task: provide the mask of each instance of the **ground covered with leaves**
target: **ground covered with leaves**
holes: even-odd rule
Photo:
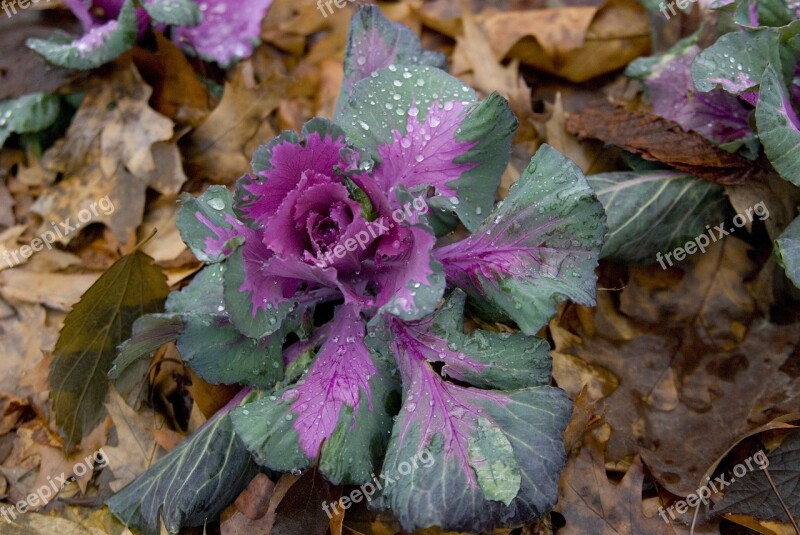
[[[364,534],[472,532],[539,535],[800,534],[800,218],[800,6],[793,1],[452,0],[381,2],[375,8],[302,0],[243,2],[176,0],[29,3],[16,0],[0,16],[0,475],[0,534]],[[356,239],[362,248],[336,254],[334,232]],[[385,481],[373,504],[363,485]],[[303,178],[275,194],[292,174]],[[282,195],[296,204],[290,220]]]

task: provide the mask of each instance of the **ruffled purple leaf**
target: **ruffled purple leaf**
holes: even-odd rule
[[[375,162],[372,176],[396,206],[396,189],[400,186],[416,193],[434,187],[437,195],[453,210],[470,230],[474,229],[493,205],[500,177],[508,162],[510,146],[517,126],[517,122],[506,101],[496,93],[479,103],[473,90],[443,71],[429,67],[401,66],[392,65],[355,84],[350,103],[350,110],[340,118],[340,123],[353,143],[361,149],[364,157]]]
[[[442,263],[449,284],[462,288],[479,303],[488,302],[508,315],[526,334],[535,334],[551,317],[558,302],[567,299],[586,305],[594,305],[596,286],[595,269],[606,228],[604,211],[579,168],[551,147],[543,144],[506,198],[469,238],[435,250],[435,255]]]
[[[388,440],[388,432],[392,425],[391,412],[397,387],[387,364],[369,351],[364,342],[365,326],[354,307],[344,306],[338,310],[333,321],[324,327],[326,338],[308,372],[295,384],[282,389],[272,396],[250,403],[234,413],[233,418],[238,434],[259,463],[273,470],[288,471],[310,467],[319,457],[319,469],[334,483],[361,483],[371,479],[371,474],[378,466]]]
[[[344,60],[344,78],[335,116],[337,121],[348,113],[349,106],[348,101],[357,82],[390,65],[427,65],[442,69],[446,67],[446,59],[442,54],[422,49],[419,39],[407,26],[392,22],[385,18],[378,7],[361,4],[351,20]]]
[[[225,304],[234,326],[247,336],[258,339],[276,332],[286,318],[298,305],[311,306],[319,302],[338,297],[336,273],[332,268],[324,268],[292,258],[281,258],[265,245],[259,232],[245,228],[245,244],[234,252],[226,262],[224,277],[224,288]]]
[[[202,17],[202,22],[198,25],[190,27],[183,26],[174,28],[173,38],[184,50],[198,55],[206,60],[216,62],[225,68],[238,60],[252,55],[255,45],[259,42],[261,23],[273,0],[254,0],[247,3],[246,7],[232,0],[199,0],[198,4]]]
[[[293,131],[286,131],[256,151],[252,163],[254,175],[244,177],[237,182],[234,208],[238,216],[254,228],[264,228],[277,211],[287,195],[298,187],[304,173],[329,177],[333,181],[338,167],[345,165],[340,154],[345,147],[345,134],[339,127],[323,119],[315,119],[305,124],[300,136]]]
[[[413,226],[393,226],[387,235],[383,236],[376,251],[374,262],[367,265],[365,269],[370,281],[376,284],[378,289],[374,302],[381,312],[387,312],[407,320],[417,319],[426,316],[436,308],[444,292],[445,282],[441,265],[434,257],[432,253],[436,240],[429,226],[421,223]]]

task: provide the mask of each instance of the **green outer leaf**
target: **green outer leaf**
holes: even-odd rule
[[[120,351],[109,374],[110,379],[118,379],[126,369],[139,359],[151,357],[154,351],[164,344],[176,340],[184,327],[184,318],[194,314],[211,316],[219,314],[224,308],[222,284],[223,263],[208,265],[198,273],[188,285],[179,291],[171,292],[166,300],[165,307],[166,314],[152,314],[137,319],[133,326],[132,337],[119,346]]]
[[[457,204],[447,202],[469,230],[474,230],[493,206],[500,177],[508,164],[511,145],[518,123],[506,100],[495,92],[479,103],[475,92],[456,78],[436,68],[424,66],[402,66],[382,70],[370,77],[357,83],[353,91],[348,112],[341,117],[339,122],[347,135],[362,152],[362,156],[379,164],[381,160],[378,153],[378,146],[395,144],[392,133],[396,131],[403,135],[407,135],[407,109],[413,105],[419,109],[417,120],[423,124],[433,102],[445,103],[449,101],[461,102],[468,106],[463,115],[463,120],[455,135],[455,142],[474,142],[474,147],[452,159],[456,165],[474,164],[474,168],[465,170],[458,178],[446,184],[458,192]],[[383,106],[384,102],[394,106],[394,113],[388,113]]]
[[[385,453],[393,416],[397,411],[399,385],[390,370],[390,364],[373,353],[373,361],[378,371],[368,382],[374,411],[369,409],[369,403],[361,402],[358,414],[354,414],[352,407],[346,405],[342,408],[337,425],[330,438],[323,445],[319,461],[319,469],[333,484],[359,484],[369,481],[372,473],[380,467],[380,460]],[[287,472],[311,467],[316,460],[306,457],[299,444],[298,433],[293,426],[292,400],[284,400],[281,396],[297,387],[291,385],[233,411],[232,418],[236,431],[259,464],[273,470]],[[366,394],[362,391],[362,399]]]
[[[775,243],[774,253],[779,263],[785,270],[788,278],[800,289],[800,217],[798,217],[787,227]]]
[[[778,72],[771,65],[765,70],[756,110],[756,120],[759,137],[764,147],[766,155],[774,167],[782,177],[796,185],[800,185],[800,131],[791,118],[798,120],[785,87]]]
[[[779,33],[772,29],[763,29],[750,32],[733,32],[721,36],[715,44],[699,53],[692,66],[692,75],[697,89],[702,92],[708,92],[719,86],[731,93],[738,94],[756,88],[760,82],[765,68],[770,63],[779,64]]]
[[[122,522],[139,530],[146,535],[158,535],[162,518],[168,533],[177,534],[183,526],[201,526],[218,518],[221,512],[239,495],[258,472],[258,468],[234,432],[228,410],[242,400],[241,394],[187,440],[183,442],[132,483],[116,494],[106,502],[112,513]]]
[[[185,329],[178,338],[177,348],[186,363],[204,380],[213,384],[232,384],[239,383],[258,388],[271,388],[283,378],[282,347],[285,333],[279,332],[259,340],[245,337],[224,318],[203,315],[184,317]]]
[[[541,146],[508,195],[484,221],[474,234],[465,240],[436,250],[437,256],[443,263],[450,283],[460,285],[479,308],[488,302],[514,320],[524,333],[532,335],[548,322],[559,302],[568,299],[589,306],[595,303],[596,285],[595,269],[606,229],[604,211],[580,169],[556,150],[546,144]],[[504,272],[495,272],[493,265],[505,265]],[[460,264],[469,268],[454,267]]]
[[[67,316],[55,349],[49,377],[50,396],[60,430],[65,439],[65,449],[70,450],[101,421],[105,414],[104,402],[108,391],[107,377],[119,345],[131,335],[134,321],[142,315],[159,312],[168,293],[166,278],[160,268],[154,266],[150,257],[138,250],[120,259],[90,287]]]
[[[152,0],[149,2],[143,2],[143,7],[154,21],[171,25],[184,26],[197,26],[202,20],[202,14],[196,2],[192,0]]]
[[[395,107],[405,111],[413,102],[419,110],[418,121],[423,122],[432,103],[436,100],[442,103],[449,101],[465,101],[474,105],[478,100],[475,91],[456,78],[439,69],[425,66],[403,66],[379,70],[372,76],[357,83],[353,93],[350,111],[339,120],[339,124],[353,143],[368,158],[380,163],[377,146],[392,143],[392,131],[396,130],[406,134],[407,114],[388,113],[382,104],[387,101]],[[361,122],[368,124],[368,129],[364,128]],[[416,85],[421,80],[425,85]],[[400,87],[396,86],[394,82],[400,82]],[[399,95],[399,99],[391,98],[395,95]]]
[[[460,132],[456,137],[458,141],[479,141],[476,145],[465,154],[456,158],[456,163],[464,163],[477,162],[477,166],[462,174],[460,178],[451,184],[458,191],[459,203],[454,210],[469,231],[476,229],[493,207],[495,202],[495,194],[500,183],[500,178],[508,165],[512,142],[518,126],[518,122],[507,101],[497,93],[492,93],[475,107],[461,126]]]
[[[447,298],[445,303],[430,319],[429,330],[425,338],[429,348],[435,341],[458,355],[455,361],[447,362],[442,369],[443,375],[467,382],[471,385],[482,388],[515,389],[546,385],[550,382],[552,367],[549,343],[544,339],[519,333],[500,333],[475,329],[468,336],[464,332],[464,324],[466,295],[461,289],[454,289]],[[476,364],[486,367],[478,371],[470,368]],[[370,342],[387,343],[382,339],[371,339]],[[385,346],[381,346],[379,350],[386,352]]]
[[[785,0],[740,0],[737,3],[734,18],[736,24],[740,26],[753,28],[762,27],[777,27],[784,26],[792,22],[794,18],[791,12],[787,6]],[[755,5],[758,11],[759,23],[757,27],[750,24],[750,16],[749,11],[750,5]]]
[[[288,300],[269,310],[259,309],[255,315],[252,314],[253,306],[250,292],[240,292],[245,280],[244,263],[242,255],[243,248],[239,247],[227,260],[223,278],[225,304],[232,322],[241,333],[251,338],[260,339],[277,331],[296,304],[292,301]]]
[[[140,317],[134,322],[131,337],[119,346],[119,353],[108,373],[109,379],[117,379],[135,362],[140,359],[152,357],[154,352],[163,345],[177,339],[184,327],[184,323],[180,317],[172,314],[151,314]]]
[[[780,28],[764,28],[752,31],[731,32],[721,36],[712,46],[700,52],[692,65],[692,75],[696,88],[703,92],[711,91],[718,86],[733,94],[738,94],[758,88],[767,65],[780,66],[785,78],[789,78],[794,73],[800,28],[800,19]]]
[[[470,465],[476,473],[479,485],[487,499],[501,502],[508,506],[513,501],[520,489],[521,481],[521,471],[513,455],[513,448],[510,442],[500,429],[484,418],[478,418],[476,435],[469,439],[469,459]]]
[[[442,69],[446,69],[446,59],[443,54],[422,49],[419,39],[407,26],[389,21],[377,6],[358,4],[357,10],[350,22],[343,66],[344,76],[335,114],[335,120],[338,124],[344,115],[348,114],[350,105],[348,101],[355,83],[369,75],[378,68],[386,66],[390,63],[397,65],[428,65]],[[383,43],[384,49],[378,47]]]
[[[494,392],[509,399],[506,405],[488,402],[476,407],[483,411],[483,416],[502,432],[513,448],[513,461],[520,469],[520,490],[509,506],[489,496],[496,496],[494,488],[486,489],[468,484],[463,462],[454,455],[445,456],[442,435],[436,434],[429,444],[420,444],[420,426],[415,421],[402,439],[398,439],[408,420],[415,413],[402,410],[396,421],[382,472],[395,479],[395,484],[385,486],[372,505],[379,509],[391,509],[406,532],[437,525],[448,531],[474,531],[489,532],[497,526],[517,526],[534,520],[551,509],[556,502],[558,479],[566,458],[561,436],[571,414],[571,403],[564,392],[555,388],[544,386],[508,392]],[[420,464],[408,475],[401,475],[400,465],[415,458],[424,460],[432,455],[433,463]],[[509,458],[505,460],[513,474],[513,465]]]
[[[118,26],[110,33],[108,38],[104,43],[88,53],[80,49],[75,43],[80,39],[74,40],[60,36],[55,36],[47,40],[31,38],[26,41],[26,45],[43,56],[48,61],[59,66],[72,69],[90,69],[98,67],[117,58],[133,46],[137,38],[138,26],[136,15],[132,0],[125,0],[117,20]]]
[[[222,286],[225,263],[218,263],[206,266],[196,275],[190,283],[179,291],[171,292],[165,304],[166,313],[183,315],[194,314],[219,314],[224,308],[223,288]]]
[[[613,172],[586,177],[589,183],[595,191],[606,212],[609,229],[600,256],[620,263],[649,264],[656,262],[656,254],[667,252],[705,232],[707,224],[718,223],[723,220],[727,203],[722,186],[679,172],[659,170],[643,172]]]
[[[108,376],[115,379],[129,366],[138,359],[148,357],[160,346],[177,339],[177,347],[183,359],[201,378],[213,384],[241,384],[257,388],[271,388],[284,377],[284,369],[282,355],[282,345],[288,332],[293,331],[300,333],[301,328],[297,320],[285,323],[280,331],[259,340],[246,337],[233,326],[224,311],[222,284],[224,263],[208,265],[181,291],[171,293],[166,303],[167,314],[155,314],[139,318],[134,325],[133,337],[120,346],[120,354]]]
[[[53,125],[57,119],[61,110],[60,101],[58,96],[45,93],[34,93],[10,100],[0,102],[0,148],[4,144],[10,134],[35,133],[46,129]]]
[[[226,218],[235,218],[232,207],[232,195],[228,189],[223,186],[210,186],[199,198],[185,193],[181,197],[182,204],[177,217],[177,226],[183,240],[190,248],[198,260],[209,263],[218,262],[224,259],[230,252],[226,254],[225,249],[231,252],[244,242],[244,237]],[[215,231],[198,219],[198,217],[204,218],[220,232],[229,232],[237,234],[223,244],[218,245],[219,251],[209,251],[206,243],[209,239],[219,242],[221,238]]]

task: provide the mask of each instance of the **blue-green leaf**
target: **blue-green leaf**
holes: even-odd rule
[[[143,3],[143,7],[154,21],[170,25],[185,26],[197,26],[202,20],[202,14],[196,2],[192,0],[152,0]]]
[[[780,265],[784,267],[788,278],[800,289],[800,216],[790,224],[776,241],[774,253],[777,258]]]
[[[790,100],[786,89],[779,73],[770,64],[764,73],[756,111],[756,120],[759,136],[768,158],[774,167],[782,177],[796,185],[800,185],[800,122]]]
[[[290,471],[310,467],[319,457],[319,470],[333,483],[363,483],[372,478],[371,473],[378,468],[388,440],[392,414],[396,411],[396,380],[392,377],[390,365],[368,349],[364,342],[365,328],[354,309],[345,305],[324,329],[325,338],[314,361],[306,373],[297,383],[278,390],[272,395],[250,403],[235,411],[232,416],[237,432],[259,463],[273,470]]]
[[[468,229],[473,230],[493,206],[500,178],[508,162],[511,143],[518,124],[506,100],[496,93],[479,103],[474,91],[457,79],[438,69],[422,66],[390,66],[355,84],[351,101],[351,109],[341,117],[340,124],[354,144],[362,150],[364,157],[375,162],[373,173],[376,181],[384,191],[390,192],[400,185],[412,192],[423,191],[434,186],[438,195],[459,217]]]
[[[188,194],[184,194],[181,198],[182,205],[177,218],[177,226],[185,243],[189,246],[196,257],[203,262],[218,262],[231,255],[235,249],[244,242],[243,226],[234,215],[232,207],[232,195],[228,189],[223,186],[210,186],[201,196],[196,198]]]
[[[571,403],[563,391],[545,386],[505,392],[462,387],[443,380],[428,364],[415,356],[415,348],[399,340],[396,349],[404,382],[404,402],[394,426],[381,477],[390,478],[374,505],[379,508],[390,508],[406,531],[438,525],[444,530],[489,532],[497,527],[515,526],[530,522],[548,511],[556,502],[558,477],[566,459],[561,436],[571,413]]]
[[[473,234],[464,240],[435,250],[434,254],[442,263],[449,283],[464,289],[477,302],[489,302],[513,319],[526,334],[535,334],[553,315],[557,303],[565,299],[588,305],[594,304],[596,285],[595,269],[606,228],[603,208],[578,167],[550,146],[542,145],[505,200],[490,214]]]
[[[344,77],[335,115],[336,123],[348,113],[351,104],[348,101],[357,82],[368,77],[373,73],[390,65],[427,65],[443,69],[446,65],[446,58],[440,53],[423,50],[417,36],[405,25],[392,22],[385,18],[377,6],[359,4],[357,11],[351,19],[344,59]]]
[[[61,109],[59,96],[43,93],[34,93],[10,100],[0,102],[0,148],[11,134],[35,133],[46,129],[53,125],[57,119]]]
[[[614,172],[586,177],[605,209],[609,228],[600,257],[623,263],[645,264],[656,262],[656,254],[672,250],[706,231],[705,225],[722,221],[727,203],[722,186],[676,171],[657,170],[641,172]]]
[[[64,36],[55,36],[47,40],[32,38],[26,41],[27,46],[42,55],[50,62],[59,66],[74,69],[88,69],[95,68],[115,59],[132,47],[136,40],[138,28],[137,19],[132,0],[125,0],[118,19],[109,21],[100,26],[93,28],[83,36],[75,40]]]
[[[112,513],[123,523],[140,531],[145,535],[159,535],[162,520],[168,533],[177,535],[184,526],[202,526],[217,519],[222,511],[239,495],[258,472],[258,468],[234,432],[229,412],[242,401],[247,392],[243,391],[190,438],[183,442],[132,483],[116,494],[106,502]]]

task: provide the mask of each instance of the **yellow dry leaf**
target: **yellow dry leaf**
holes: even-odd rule
[[[453,75],[462,76],[467,72],[473,73],[470,81],[473,86],[486,95],[496,91],[507,99],[520,124],[516,138],[518,142],[536,139],[536,131],[534,127],[530,91],[520,75],[518,62],[514,61],[507,67],[502,66],[494,54],[487,34],[470,12],[466,3],[462,1],[463,13],[463,33],[456,38],[456,49],[454,53]]]

